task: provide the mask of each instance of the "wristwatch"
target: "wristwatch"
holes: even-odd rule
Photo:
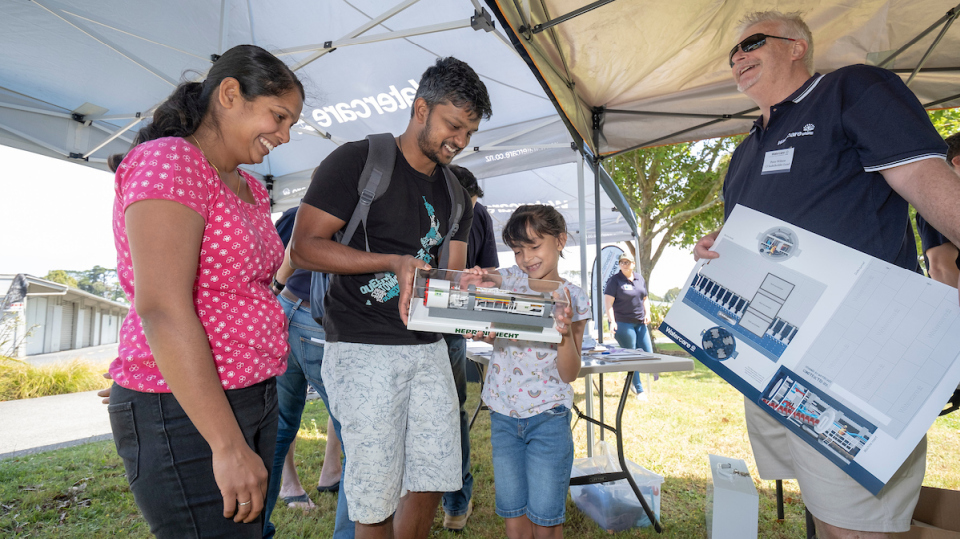
[[[273,279],[272,286],[276,291],[278,295],[285,287],[285,284],[280,282],[274,277]]]

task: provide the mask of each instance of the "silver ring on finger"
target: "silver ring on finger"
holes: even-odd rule
[[[252,503],[252,500],[245,502],[239,502],[238,500],[238,505],[240,506],[244,506],[248,505]]]

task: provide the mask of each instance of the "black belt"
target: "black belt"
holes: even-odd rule
[[[280,296],[285,298],[296,304],[296,303],[301,301],[301,299],[288,289],[286,288],[280,292]],[[304,299],[300,304],[301,307],[305,309],[310,309],[310,302]]]

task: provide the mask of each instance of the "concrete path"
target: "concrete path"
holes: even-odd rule
[[[25,357],[26,362],[31,364],[37,366],[70,361],[74,359],[79,359],[94,364],[107,366],[112,360],[118,356],[118,344],[111,344],[52,353],[29,356]]]
[[[39,452],[112,438],[107,408],[96,395],[96,391],[85,392],[12,401],[0,402],[0,459]]]

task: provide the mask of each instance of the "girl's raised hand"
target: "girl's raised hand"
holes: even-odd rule
[[[561,309],[555,310],[555,326],[560,335],[567,336],[571,335],[572,317],[572,307],[568,304]]]
[[[496,281],[490,278],[488,272],[476,265],[475,267],[466,269],[460,274],[460,278],[458,283],[461,290],[467,290],[470,285],[474,285],[478,287],[496,287],[497,285]]]
[[[563,286],[552,293],[553,298],[558,302],[554,310],[555,328],[562,336],[567,336],[571,334],[572,318],[572,308],[568,291]]]

